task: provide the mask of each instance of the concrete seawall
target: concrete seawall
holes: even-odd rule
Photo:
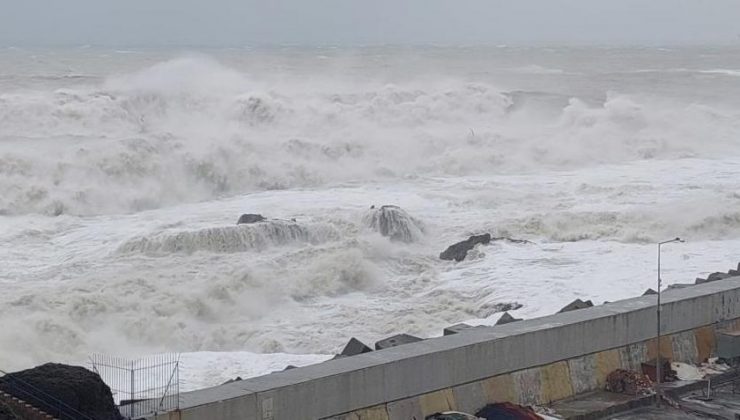
[[[655,296],[645,296],[598,306],[484,329],[473,329],[460,333],[327,362],[184,394],[179,412],[160,415],[156,419],[234,419],[253,420],[338,419],[423,419],[427,414],[450,409],[474,411],[487,403],[499,401],[544,404],[601,387],[607,374],[618,367],[637,369],[642,362],[657,356]],[[740,276],[665,292],[663,298],[661,355],[677,361],[698,362],[713,354],[717,329],[740,329]]]

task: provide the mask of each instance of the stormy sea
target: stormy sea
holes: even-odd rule
[[[430,338],[454,323],[493,325],[505,311],[520,319],[552,314],[576,298],[601,303],[640,295],[656,283],[656,242],[680,236],[687,242],[663,248],[663,281],[669,285],[737,266],[740,236],[740,48],[551,48],[487,47],[199,49],[104,49],[88,46],[63,49],[0,49],[0,368],[14,371],[48,361],[84,363],[91,352],[130,357],[165,352],[181,352],[184,390],[330,359],[352,336],[369,343],[400,332]],[[438,258],[449,245],[483,233],[522,241],[496,241],[473,248],[460,263]],[[389,236],[376,221],[383,205],[399,206],[394,222],[402,234]],[[236,225],[243,213],[261,214],[266,221]]]

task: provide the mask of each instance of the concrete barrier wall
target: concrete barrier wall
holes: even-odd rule
[[[608,373],[619,367],[638,369],[641,362],[657,356],[655,296],[645,296],[590,308],[484,329],[472,329],[465,332],[237,382],[183,395],[181,412],[158,418],[271,420],[284,419],[422,419],[428,414],[451,409],[474,411],[489,402],[511,401],[529,404],[544,404],[601,387]],[[674,360],[700,362],[713,352],[717,328],[740,328],[740,278],[735,277],[682,289],[672,290],[663,294],[662,330],[666,335],[661,342],[662,355]]]

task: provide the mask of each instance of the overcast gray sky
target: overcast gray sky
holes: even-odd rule
[[[363,0],[22,0],[0,0],[0,45],[164,45],[192,45],[225,46],[296,44],[313,45],[426,44],[632,44],[655,45],[694,44],[740,44],[740,0]]]

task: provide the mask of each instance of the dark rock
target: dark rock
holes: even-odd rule
[[[740,262],[737,267],[737,269],[732,269],[728,271],[728,275],[729,274],[732,276],[739,276],[740,274]]]
[[[297,368],[297,366],[292,365],[288,365],[282,370],[285,371]]]
[[[356,355],[373,351],[372,349],[360,341],[353,337],[352,337],[344,348],[340,354],[340,356],[344,356],[344,357]]]
[[[561,313],[575,310],[582,309],[594,306],[591,300],[583,301],[580,299],[576,299],[561,309],[558,313]]]
[[[443,260],[454,260],[458,262],[462,261],[467,257],[467,252],[479,244],[483,244],[486,245],[490,243],[491,239],[491,235],[487,233],[480,235],[474,235],[468,238],[467,240],[459,242],[448,247],[445,251],[440,254],[439,258]]]
[[[651,288],[649,288],[644,292],[642,296],[651,295],[657,295],[657,291]]]
[[[266,220],[266,218],[259,214],[242,214],[238,220],[236,225],[241,224],[249,224],[261,222],[265,220]]]
[[[420,341],[422,341],[421,338],[406,334],[399,334],[394,336],[384,339],[375,343],[375,350],[379,350]]]
[[[514,317],[507,312],[505,312],[499,319],[496,323],[495,325],[502,325],[507,324],[512,322],[521,321],[522,319]]]
[[[463,323],[459,323],[445,328],[443,331],[443,335],[445,336],[455,334],[474,328],[474,327],[468,324]]]
[[[392,240],[409,243],[414,242],[422,237],[424,229],[422,223],[408,214],[404,209],[394,205],[384,205],[379,208],[371,206],[370,211],[363,219],[364,224],[369,228]]]
[[[0,378],[0,390],[24,400],[39,409],[51,413],[59,412],[58,406],[50,405],[48,395],[54,399],[63,403],[71,418],[75,417],[74,410],[97,420],[118,420],[123,419],[115,406],[110,388],[104,383],[98,375],[82,367],[49,363],[30,369],[8,374]],[[32,390],[33,394],[29,395],[28,391]],[[43,398],[38,396],[47,396]]]

